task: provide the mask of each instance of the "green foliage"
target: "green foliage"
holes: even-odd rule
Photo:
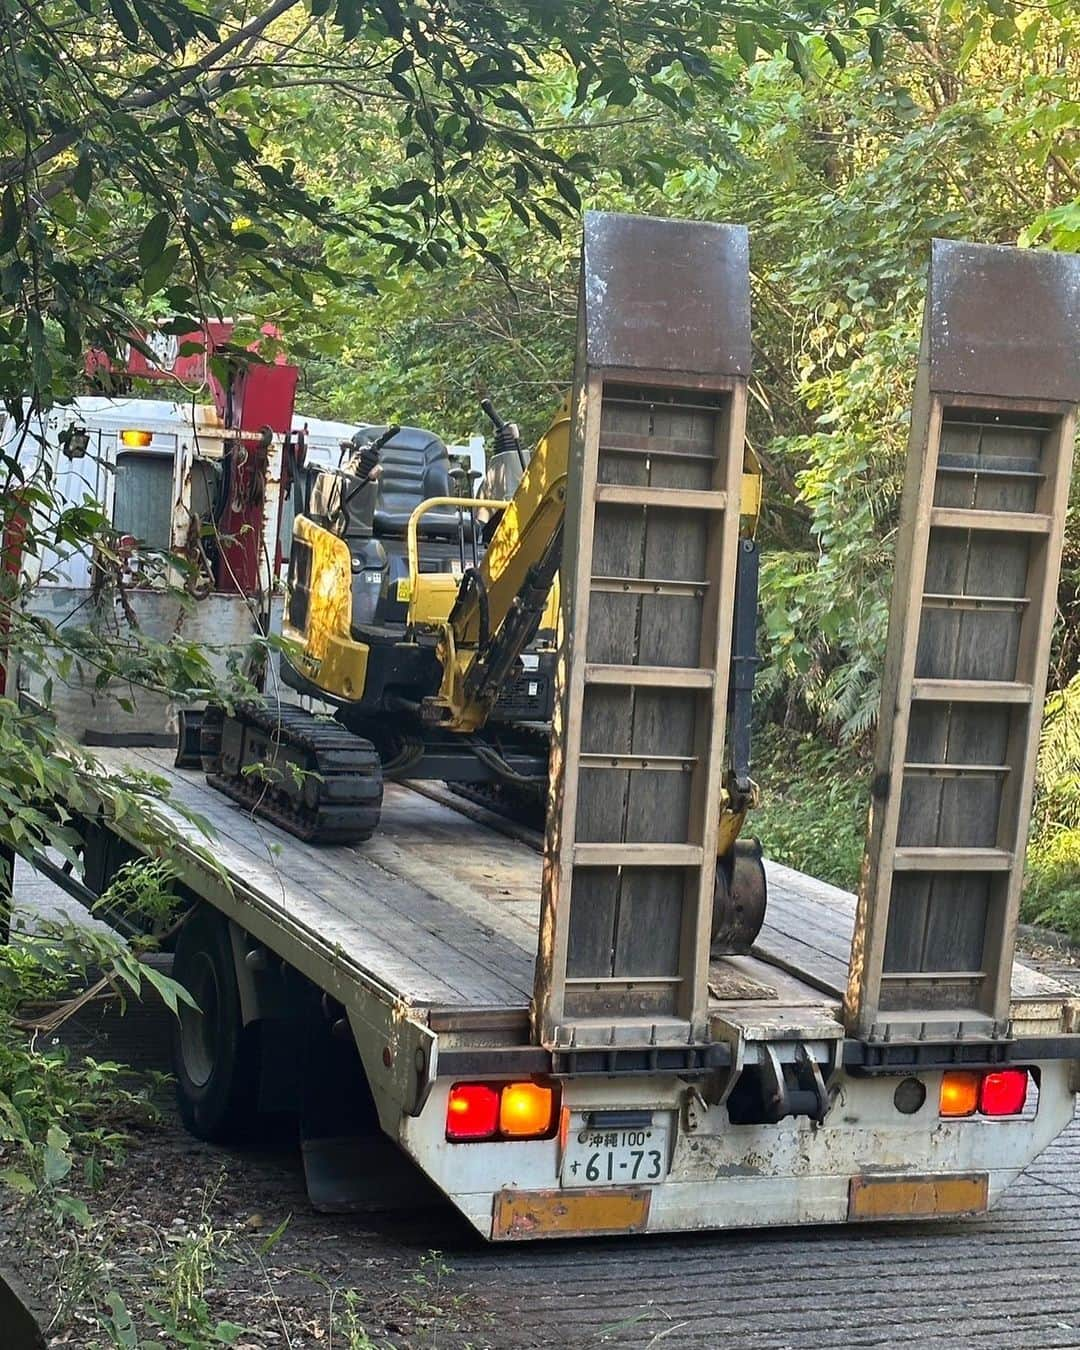
[[[1075,676],[1063,690],[1052,692],[1047,701],[1039,757],[1032,839],[1028,852],[1022,917],[1034,922],[1061,929],[1080,942],[1080,675]]]
[[[852,748],[831,749],[812,736],[794,736],[777,727],[769,727],[757,737],[755,776],[762,783],[762,803],[752,813],[746,829],[760,839],[767,857],[851,891],[857,887],[862,858],[869,793],[869,773]]]
[[[880,57],[885,33],[914,24],[893,3],[780,4],[627,0],[615,16],[607,6],[554,0],[536,7],[428,3],[278,0],[253,12],[232,0],[209,10],[197,0],[112,0],[106,7],[81,0],[14,0],[1,14],[8,61],[0,105],[0,392],[14,414],[28,392],[46,405],[72,388],[86,344],[115,354],[147,314],[166,319],[166,331],[190,333],[203,315],[224,304],[243,313],[253,299],[289,292],[309,304],[314,285],[354,281],[309,246],[324,235],[370,242],[388,259],[435,268],[463,249],[498,270],[501,258],[474,213],[476,179],[523,222],[558,237],[581,204],[581,186],[599,162],[590,151],[561,152],[529,104],[530,87],[554,63],[573,74],[567,112],[599,120],[646,101],[683,118],[695,115],[699,93],[722,100],[732,81],[728,53],[778,52],[804,77],[809,76],[808,40],[822,32],[837,61],[858,44]],[[331,184],[312,171],[306,136],[378,121],[386,173],[355,173],[349,138],[322,143],[340,159]]]
[[[0,945],[0,1154],[5,1160],[0,1181],[19,1193],[32,1194],[40,1189],[57,1212],[87,1222],[86,1207],[65,1186],[77,1158],[82,1158],[92,1180],[99,1154],[116,1155],[123,1144],[126,1125],[154,1118],[150,1080],[132,1087],[132,1076],[119,1063],[72,1059],[51,1033],[62,1023],[65,998],[77,1003],[79,990],[91,985],[121,998],[141,996],[147,984],[175,1011],[179,1001],[193,1003],[186,990],[142,960],[131,946],[109,931],[77,927],[65,920],[43,922],[32,936],[15,935],[9,944]],[[136,900],[141,911],[156,915],[165,912],[169,871],[150,864],[138,878],[136,865],[120,870],[116,884],[101,897],[104,908],[134,910]],[[18,1020],[26,1005],[43,1000],[59,1004],[61,1013],[22,1024]]]
[[[114,1350],[151,1350],[167,1337],[167,1343],[188,1350],[210,1350],[235,1344],[243,1334],[258,1335],[253,1329],[212,1316],[206,1297],[209,1282],[222,1261],[229,1258],[233,1234],[214,1227],[205,1214],[197,1228],[177,1239],[164,1263],[152,1272],[150,1290],[139,1290],[140,1301],[145,1300],[145,1316],[152,1333],[144,1337],[120,1290],[107,1289],[102,1296],[95,1289],[98,1322]]]
[[[1080,829],[1071,828],[1036,836],[1028,850],[1021,916],[1026,921],[1059,930],[1080,943]]]

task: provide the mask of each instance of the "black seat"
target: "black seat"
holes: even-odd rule
[[[373,521],[374,534],[378,537],[404,537],[411,513],[422,501],[434,497],[456,495],[451,484],[449,456],[444,442],[431,432],[420,428],[404,426],[380,451],[381,472],[376,482],[376,497]],[[420,535],[446,538],[458,536],[458,512],[433,510],[420,519]],[[365,428],[365,439],[375,440],[384,431],[384,427]],[[470,533],[470,520],[465,517],[466,536]]]

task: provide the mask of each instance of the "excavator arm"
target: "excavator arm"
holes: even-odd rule
[[[566,398],[538,444],[511,500],[507,503],[482,560],[466,570],[448,618],[440,624],[439,656],[444,676],[434,702],[446,729],[468,732],[483,726],[517,659],[533,640],[557,583],[562,541],[570,434],[570,398]],[[757,551],[753,539],[761,504],[761,468],[749,448],[744,460],[737,610],[733,720],[734,767],[732,826],[728,843],[733,843],[753,796],[748,775],[750,700],[753,682],[757,595]],[[420,619],[424,586],[415,587],[416,619]],[[421,513],[434,503],[423,503],[414,516],[411,537]],[[504,427],[489,409],[500,431]]]
[[[565,401],[534,451],[514,495],[504,509],[481,561],[466,571],[447,619],[440,626],[439,655],[443,670],[442,684],[435,700],[447,729],[469,732],[483,725],[517,659],[535,636],[546,608],[560,562],[569,444],[569,402]]]

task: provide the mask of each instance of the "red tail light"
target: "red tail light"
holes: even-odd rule
[[[517,1140],[550,1138],[558,1129],[560,1096],[559,1087],[528,1081],[503,1083],[457,1083],[452,1086],[447,1100],[446,1117],[446,1139],[451,1142],[472,1142],[484,1140]]]
[[[499,1122],[500,1090],[485,1084],[473,1083],[453,1085],[447,1102],[446,1137],[452,1141],[478,1140],[492,1137],[497,1134]]]
[[[982,1080],[980,1092],[979,1109],[982,1114],[993,1116],[1017,1115],[1023,1112],[1028,1090],[1029,1077],[1027,1069],[1005,1069],[986,1074]]]

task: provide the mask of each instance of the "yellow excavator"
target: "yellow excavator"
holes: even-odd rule
[[[494,428],[494,451],[480,484],[452,465],[444,442],[427,430],[406,426],[364,427],[344,450],[339,468],[313,468],[296,480],[301,499],[294,522],[283,632],[289,654],[280,663],[283,683],[333,709],[332,718],[274,698],[206,711],[201,730],[201,758],[211,784],[305,840],[318,843],[363,843],[378,827],[384,779],[438,779],[500,811],[544,816],[554,685],[558,588],[570,437],[569,400],[564,402],[530,457],[516,431],[486,399],[482,405]],[[742,543],[736,587],[727,773],[720,835],[714,937],[725,950],[747,950],[765,911],[765,882],[758,844],[738,838],[756,791],[749,774],[751,698],[756,657],[757,551],[753,538],[761,496],[760,470],[748,451],[742,492]]]

